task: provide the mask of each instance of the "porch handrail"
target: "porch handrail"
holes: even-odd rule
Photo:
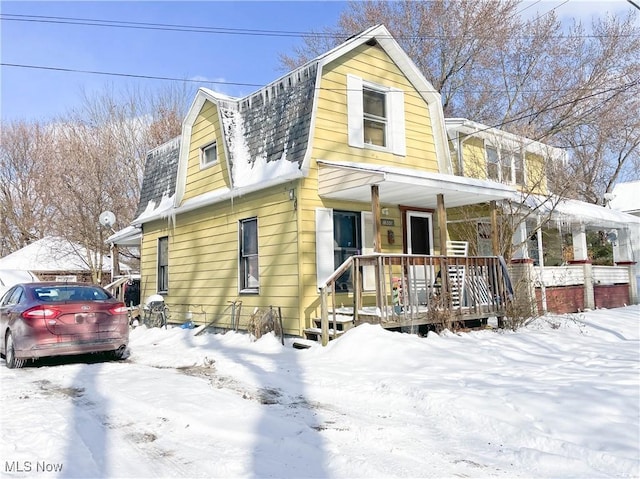
[[[355,255],[348,258],[319,286],[321,314],[321,338],[323,346],[329,343],[329,325],[333,322],[333,334],[337,334],[337,299],[336,282],[350,270],[350,288],[344,292],[352,296],[354,320],[357,324],[364,297],[374,306],[374,313],[386,327],[416,323],[428,325],[436,311],[445,312],[458,320],[485,318],[491,315],[500,317],[504,315],[506,303],[511,299],[507,274],[497,256],[475,257],[466,256],[395,254],[374,253],[365,255]],[[375,291],[365,291],[362,276],[365,267],[372,267],[375,278]],[[464,274],[450,275],[453,269],[462,270]],[[333,321],[329,318],[330,309]]]

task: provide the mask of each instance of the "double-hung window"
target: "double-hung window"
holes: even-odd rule
[[[165,236],[158,239],[158,249],[157,256],[158,260],[157,279],[157,292],[168,292],[168,262],[168,237]]]
[[[500,170],[500,160],[499,155],[497,149],[491,146],[486,146],[487,164],[487,177],[492,180],[501,181]]]
[[[259,290],[259,274],[258,251],[258,231],[257,218],[243,219],[239,223],[239,276],[240,292],[257,293]]]
[[[385,151],[398,155],[405,156],[406,152],[404,94],[402,90],[366,81],[359,77],[348,74],[346,83],[347,91],[347,102],[348,144],[353,147],[362,148],[368,148]]]
[[[200,168],[206,168],[215,164],[218,160],[217,153],[217,145],[215,141],[202,147],[200,153]]]
[[[384,92],[365,87],[363,87],[363,113],[364,143],[383,147],[387,147],[387,119],[386,96]]]
[[[524,160],[521,153],[505,149],[500,149],[490,145],[485,146],[487,166],[487,178],[493,180],[504,183],[511,184],[515,183],[523,186],[525,182],[524,173]]]

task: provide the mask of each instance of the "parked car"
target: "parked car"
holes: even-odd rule
[[[0,299],[0,355],[5,356],[7,368],[21,368],[26,361],[43,357],[105,352],[114,359],[122,358],[128,344],[129,330],[127,311],[125,305],[100,286],[86,283],[36,282],[15,284]]]

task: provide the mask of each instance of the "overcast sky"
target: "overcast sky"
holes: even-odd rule
[[[197,84],[234,96],[249,94],[283,74],[278,61],[279,53],[291,53],[294,47],[302,45],[302,38],[286,32],[306,32],[334,25],[347,3],[338,1],[256,2],[125,2],[121,1],[79,2],[75,1],[57,2],[1,1],[1,114],[3,120],[27,119],[44,121],[64,113],[79,104],[82,92],[102,91],[107,85],[118,89],[134,85],[153,88],[168,82],[26,67],[43,67],[160,77],[199,79],[220,82]],[[528,14],[544,13],[554,8],[563,19],[580,18],[585,19],[611,11],[632,10],[633,6],[625,0],[594,1],[582,0],[540,0],[529,2],[533,5],[524,12]],[[95,20],[104,20],[283,32],[285,35],[234,33],[209,33],[97,26]],[[64,18],[85,19],[90,25],[69,24]],[[32,16],[61,17],[53,24],[51,18],[36,18]]]

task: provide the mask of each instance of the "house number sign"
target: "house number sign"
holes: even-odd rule
[[[384,226],[394,226],[395,224],[394,219],[381,219],[381,225]]]

